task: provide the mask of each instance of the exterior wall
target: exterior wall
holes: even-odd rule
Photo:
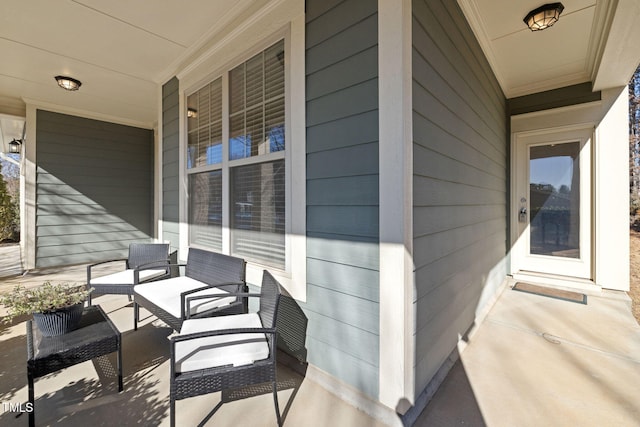
[[[171,251],[178,250],[179,246],[179,189],[178,185],[180,181],[179,172],[179,88],[178,79],[174,77],[163,86],[162,91],[162,205],[161,213],[162,229],[162,240],[170,243]]]
[[[341,1],[307,0],[306,5],[306,38],[307,214],[307,303],[301,304],[308,318],[307,345],[310,363],[374,398],[378,396],[379,310],[378,112],[377,47],[377,2],[353,0]]]
[[[414,301],[416,315],[415,388],[417,395],[426,388],[480,313],[503,283],[506,273],[508,145],[505,98],[473,34],[455,0],[413,0],[413,206],[413,233],[416,295]]]
[[[36,130],[37,145],[36,212],[36,267],[67,265],[121,257],[125,255],[130,242],[150,239],[152,234],[153,156],[153,131],[46,111],[38,110]]]

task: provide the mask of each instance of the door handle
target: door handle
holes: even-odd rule
[[[527,220],[527,211],[526,207],[521,207],[519,211],[519,221],[522,222],[526,222]]]

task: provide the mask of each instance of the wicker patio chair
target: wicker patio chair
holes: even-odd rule
[[[169,244],[159,243],[130,243],[128,257],[124,259],[115,259],[100,262],[87,266],[87,287],[95,289],[88,297],[88,304],[92,306],[92,294],[109,294],[128,295],[130,300],[134,294],[133,287],[138,284],[170,277]],[[102,276],[94,277],[94,268],[115,262],[125,262],[125,270]],[[137,325],[136,318],[137,314],[134,306],[134,329]]]
[[[170,418],[171,426],[175,426],[175,408],[177,400],[220,391],[225,391],[263,383],[271,382],[278,425],[282,425],[278,402],[276,372],[277,333],[276,329],[278,309],[282,292],[281,285],[265,270],[263,274],[262,286],[260,294],[246,293],[245,297],[259,297],[259,312],[216,317],[184,320],[180,334],[171,338]]]

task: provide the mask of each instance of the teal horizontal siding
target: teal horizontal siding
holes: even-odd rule
[[[338,206],[351,204],[357,206],[370,206],[378,204],[379,193],[378,179],[376,175],[361,175],[359,176],[343,176],[321,179],[315,179],[309,182],[307,188],[307,201],[310,206]],[[339,187],[341,191],[334,191]]]
[[[344,148],[369,143],[377,143],[379,135],[378,128],[378,110],[374,109],[359,114],[341,118],[322,124],[316,125],[307,129],[307,153],[314,153],[334,149]]]
[[[149,130],[38,110],[36,129],[37,142],[36,197],[36,267],[45,267],[97,261],[126,255],[130,242],[150,240],[152,234],[153,194],[153,132]]]
[[[309,320],[307,342],[310,363],[374,398],[378,396],[379,332],[379,209],[378,99],[377,0],[350,0],[340,1],[306,0],[306,137],[307,265],[307,301],[301,305]]]
[[[180,210],[179,191],[179,94],[179,80],[174,77],[163,85],[162,92],[163,99],[162,130],[162,200],[163,240],[170,242],[171,250],[177,250],[179,246],[179,214]]]
[[[377,45],[377,37],[372,39],[371,34],[377,33],[377,14],[374,14],[369,17],[354,24],[343,31],[333,35],[316,46],[307,46],[307,54],[306,69],[307,75],[311,75],[316,72],[326,67],[333,65],[358,53]]]
[[[414,0],[412,33],[413,165],[413,252],[416,293],[413,301],[416,314],[415,342],[416,346],[415,373],[417,395],[424,389],[473,323],[484,297],[497,289],[506,276],[508,148],[506,100],[492,71],[463,14],[455,0]]]
[[[377,175],[379,170],[378,165],[379,154],[377,150],[378,142],[374,142],[355,146],[351,146],[307,154],[307,179],[318,179],[368,175]]]
[[[307,102],[307,125],[311,126],[331,121],[377,109],[378,97],[378,83],[377,78],[360,83],[337,92],[333,92],[326,95]]]

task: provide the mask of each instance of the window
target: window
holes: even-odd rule
[[[282,40],[230,70],[226,74],[201,88],[187,97],[187,164],[189,203],[189,243],[232,254],[261,264],[285,269],[286,186],[285,181],[285,94],[284,41]],[[226,244],[223,230],[229,228],[230,236]]]

